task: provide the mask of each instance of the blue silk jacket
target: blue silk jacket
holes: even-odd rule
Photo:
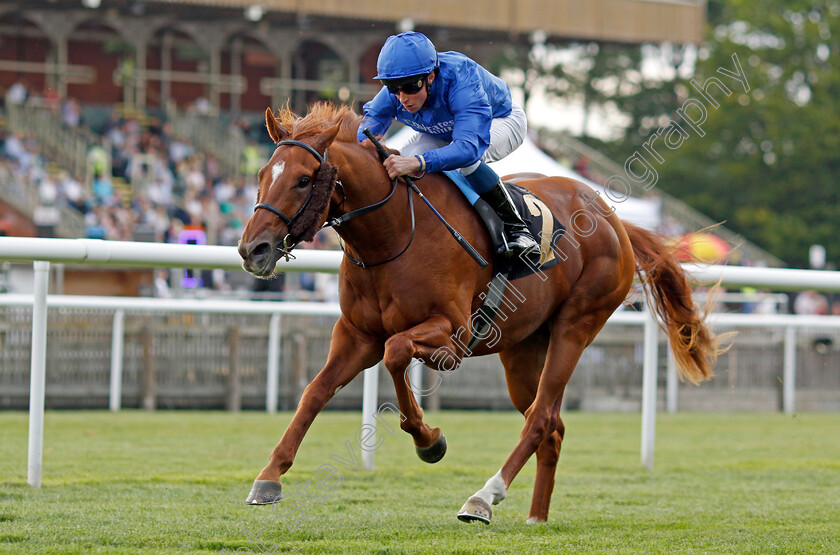
[[[446,146],[422,154],[426,162],[426,172],[432,172],[462,168],[479,160],[489,146],[491,121],[495,118],[506,117],[511,113],[512,100],[510,90],[506,83],[466,56],[456,52],[440,52],[440,70],[433,83],[424,107],[416,113],[412,114],[403,108],[397,96],[390,94],[385,86],[370,102],[364,104],[364,118],[359,128],[358,137],[360,142],[366,138],[362,131],[367,127],[377,136],[383,136],[395,119],[420,132],[430,134],[449,142]]]

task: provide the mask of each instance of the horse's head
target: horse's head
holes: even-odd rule
[[[273,275],[276,263],[302,241],[310,241],[325,222],[336,181],[337,167],[327,161],[327,149],[333,142],[341,126],[341,122],[308,129],[306,133],[296,133],[297,139],[291,139],[290,133],[274,116],[269,108],[266,112],[266,126],[277,147],[267,164],[258,173],[259,188],[255,212],[245,227],[238,249],[243,261],[243,268],[257,277],[266,278]]]

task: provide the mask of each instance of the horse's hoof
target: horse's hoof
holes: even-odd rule
[[[441,460],[447,452],[447,444],[444,436],[441,434],[439,438],[435,443],[428,447],[424,448],[416,447],[416,451],[419,458],[425,462],[430,463],[435,463]]]
[[[268,480],[255,480],[254,483],[246,500],[246,504],[253,505],[261,505],[277,503],[282,499],[281,493],[282,487],[281,483]]]
[[[541,519],[537,517],[530,517],[525,521],[527,525],[528,524],[540,524],[546,522],[546,520],[545,519]]]
[[[488,525],[492,517],[492,510],[490,505],[481,498],[472,496],[468,500],[460,510],[457,516],[460,521],[469,522],[478,521]]]

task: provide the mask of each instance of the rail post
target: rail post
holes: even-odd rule
[[[241,398],[242,394],[239,357],[241,342],[241,331],[239,325],[234,324],[229,329],[227,334],[228,352],[228,372],[226,379],[225,410],[232,412],[237,412],[241,411]]]
[[[118,412],[121,407],[122,377],[122,367],[124,343],[124,310],[116,309],[114,315],[112,329],[112,340],[109,397],[109,409],[114,412]]]
[[[279,359],[280,355],[281,325],[281,314],[277,313],[271,315],[269,322],[268,353],[268,359],[266,385],[266,409],[269,414],[273,414],[277,413],[278,401]]]
[[[650,303],[646,303],[644,326],[643,361],[642,406],[641,453],[641,464],[649,470],[653,469],[657,396],[658,344],[658,333],[659,329]]]
[[[27,479],[29,486],[40,487],[41,483],[43,451],[43,436],[45,393],[45,383],[47,316],[47,295],[49,287],[49,276],[50,262],[36,261],[32,264],[34,268],[34,285],[31,356],[30,392],[28,450],[28,468]]]
[[[795,410],[795,393],[796,371],[796,329],[792,326],[785,327],[784,346],[782,396],[782,403],[785,414],[792,415]]]
[[[377,404],[378,400],[378,386],[379,370],[381,363],[378,364],[365,370],[363,378],[363,389],[362,426],[365,431],[372,429],[375,434],[377,424],[376,417],[378,410]],[[362,463],[365,470],[374,470],[374,450],[371,450],[362,448]]]
[[[679,381],[676,366],[676,362],[670,345],[667,350],[666,399],[667,410],[669,414],[675,414],[678,410],[678,399]]]

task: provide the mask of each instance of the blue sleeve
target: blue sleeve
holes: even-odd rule
[[[448,95],[447,101],[454,120],[451,143],[441,148],[429,151],[423,155],[426,162],[426,172],[432,172],[461,168],[472,164],[480,159],[489,146],[490,140],[490,128],[492,120],[492,109],[486,93],[481,85],[481,80],[474,66],[467,75],[459,75],[457,83],[453,83]]]
[[[366,103],[363,107],[363,111],[364,115],[357,131],[357,139],[361,142],[367,139],[363,132],[364,128],[369,128],[372,133],[376,136],[383,136],[390,127],[396,115],[397,111],[394,105],[392,96],[388,91],[386,87],[383,87],[372,100]]]

